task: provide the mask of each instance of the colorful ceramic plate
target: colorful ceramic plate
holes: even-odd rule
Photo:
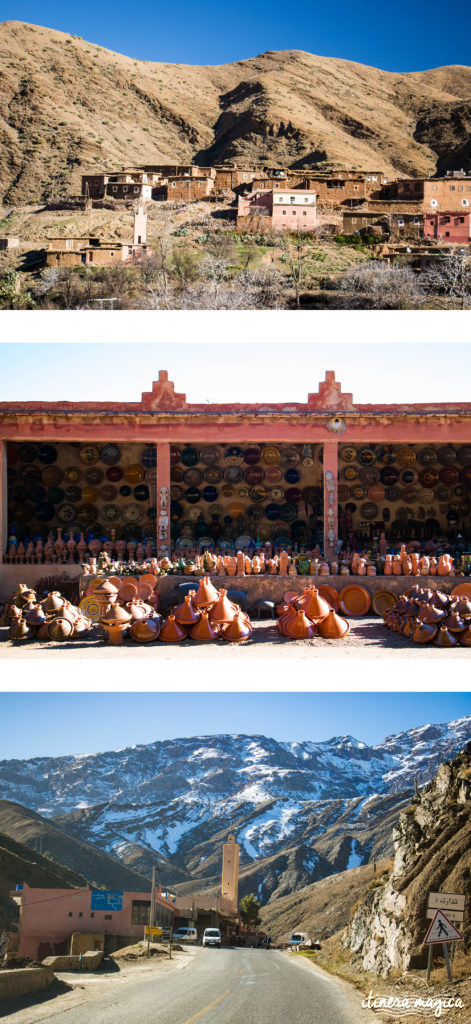
[[[409,447],[405,447],[398,449],[396,460],[401,467],[410,467],[414,465],[416,461],[416,454],[413,448]],[[384,593],[390,593],[385,591]]]
[[[123,497],[130,497],[132,493],[131,487],[127,484],[120,486],[119,490],[119,494]]]
[[[71,523],[76,519],[77,515],[77,511],[74,505],[66,502],[58,508],[57,513],[57,518],[63,523]]]
[[[300,489],[296,487],[291,487],[286,490],[285,494],[285,498],[288,503],[295,504],[297,505],[302,499],[302,493]]]
[[[452,589],[451,594],[453,596],[457,596],[471,599],[471,583],[460,583]]]
[[[119,506],[113,503],[110,503],[103,506],[102,513],[101,513],[105,522],[114,522],[120,518],[120,510]]]
[[[287,483],[293,485],[299,482],[300,478],[300,474],[298,470],[290,466],[285,472],[284,477]]]
[[[395,446],[389,445],[383,445],[378,448],[376,453],[377,461],[384,463],[382,464],[390,465],[396,461],[397,454],[397,450]]]
[[[98,492],[95,487],[91,486],[86,486],[82,488],[82,500],[87,503],[93,503],[97,500],[98,496]]]
[[[84,476],[85,480],[90,484],[94,486],[100,484],[104,479],[105,474],[99,467],[93,467],[85,471]]]
[[[448,502],[451,496],[451,489],[442,484],[441,484],[435,488],[435,495],[438,500],[442,502]]]
[[[373,594],[371,601],[371,608],[376,615],[383,617],[386,611],[392,609],[397,602],[397,595],[390,591],[386,590],[378,590]]]
[[[211,466],[218,462],[220,456],[219,449],[212,445],[204,447],[201,451],[200,456],[200,461],[206,466]]]
[[[362,483],[366,488],[373,485],[379,483],[380,479],[380,469],[376,466],[363,466],[359,471],[359,478]]]
[[[90,525],[98,520],[98,512],[94,505],[87,503],[85,503],[78,507],[76,514],[79,521],[85,525]]]
[[[348,500],[351,496],[351,488],[343,484],[339,484],[338,489],[338,502],[342,503]],[[304,496],[304,491],[303,494]]]
[[[140,522],[143,515],[143,511],[137,504],[131,503],[124,506],[123,511],[123,517],[126,522],[132,524]]]
[[[433,501],[435,496],[433,490],[427,488],[423,488],[419,490],[418,497],[419,500],[422,504],[427,505],[431,504]]]
[[[298,464],[301,460],[301,456],[297,448],[293,447],[289,447],[283,450],[281,457],[281,460],[284,465],[293,466]]]
[[[184,489],[178,485],[173,484],[170,489],[170,495],[172,501],[179,501],[183,498],[184,494]]]
[[[36,455],[36,449],[34,445],[26,443],[19,445],[18,456],[21,462],[26,463],[31,463],[35,461]]]
[[[358,460],[361,466],[372,466],[376,460],[376,453],[374,448],[366,447],[361,449],[358,453]]]
[[[471,445],[467,445],[460,448],[457,453],[457,460],[461,466],[471,466]]]
[[[97,623],[99,621],[101,609],[101,604],[92,595],[88,595],[83,598],[79,605],[79,607],[83,614],[90,619],[93,623]]]
[[[267,492],[265,487],[261,485],[257,485],[250,488],[249,495],[251,500],[259,504],[265,501],[267,497]]]
[[[186,490],[184,500],[188,503],[193,505],[198,503],[201,498],[201,492],[195,487],[191,487]]]
[[[357,478],[357,469],[353,466],[348,466],[342,471],[342,475],[344,479],[350,482]]]
[[[113,465],[119,462],[121,458],[121,454],[120,450],[116,445],[112,444],[107,444],[101,449],[100,456],[102,462],[106,465]]]
[[[239,502],[231,502],[227,509],[227,514],[232,518],[238,518],[244,516],[244,506]]]
[[[205,470],[203,474],[204,480],[208,483],[212,484],[216,484],[220,482],[223,477],[223,472],[218,466],[214,465],[209,465]]]
[[[223,475],[226,482],[230,484],[235,485],[242,482],[244,478],[244,473],[239,465],[230,465],[225,468]]]
[[[181,461],[184,466],[188,468],[197,465],[199,458],[199,454],[197,450],[190,446],[185,447],[181,453]]]
[[[197,468],[189,468],[184,473],[184,481],[187,486],[191,488],[194,487],[198,487],[201,483],[203,479],[203,474],[201,470]]]
[[[284,489],[278,486],[274,486],[268,489],[268,496],[272,502],[278,502],[284,499]]]
[[[155,447],[148,446],[144,449],[141,455],[141,459],[140,460],[145,469],[151,469],[156,467],[157,463],[157,452]]]
[[[261,455],[259,448],[251,447],[246,450],[244,456],[244,461],[248,466],[253,466],[259,463]]]
[[[40,469],[32,464],[24,464],[20,470],[20,476],[23,481],[28,484],[40,484],[42,477]]]
[[[50,465],[57,460],[57,450],[53,445],[44,444],[39,447],[37,455],[39,461],[46,465]]]
[[[361,485],[357,485],[352,488],[352,496],[357,500],[363,499],[366,495],[365,489]]]
[[[181,483],[184,479],[184,470],[180,465],[176,465],[171,467],[170,475],[170,479],[172,482]]]
[[[311,468],[314,464],[314,460],[313,459],[309,457],[305,457],[302,461],[303,466],[307,468]]]
[[[393,485],[386,488],[385,494],[386,500],[392,503],[397,502],[401,497],[401,488],[397,485]]]
[[[400,480],[403,484],[410,485],[414,483],[418,480],[418,474],[416,470],[412,469],[406,469],[400,472]]]
[[[228,446],[225,451],[224,456],[224,460],[230,464],[235,465],[241,465],[244,460],[244,453],[242,449],[238,446]]]
[[[437,454],[437,461],[443,466],[451,466],[455,462],[457,457],[455,448],[450,445],[445,445],[438,449]]]
[[[123,475],[122,469],[118,466],[114,466],[107,469],[106,474],[107,479],[111,482],[115,483],[121,480]]]
[[[323,597],[329,604],[332,609],[337,612],[339,607],[339,595],[335,588],[330,585],[326,584],[320,584],[317,589],[318,589],[319,596]]]
[[[117,494],[117,489],[114,485],[110,484],[105,484],[100,490],[100,497],[106,502],[111,502],[116,498]]]
[[[275,465],[279,462],[280,458],[280,452],[278,448],[272,445],[268,445],[263,449],[261,457],[266,466],[271,466]]]
[[[378,507],[375,502],[365,502],[360,508],[360,512],[363,518],[369,521],[373,520],[377,517],[378,513]]]
[[[385,489],[383,485],[379,483],[374,483],[368,490],[368,495],[369,499],[373,502],[379,502],[383,501],[386,493]]]
[[[241,486],[243,487],[238,487],[235,492],[237,497],[243,499],[247,499],[249,496],[249,488],[246,486]]]
[[[279,504],[275,503],[269,503],[265,509],[265,518],[271,521],[275,521],[280,518],[281,508]]]
[[[222,506],[220,504],[216,503],[216,504],[211,505],[208,510],[208,511],[211,516],[215,516],[219,517],[223,515],[224,510]]]
[[[429,467],[425,468],[419,472],[419,480],[422,485],[427,488],[432,488],[436,486],[438,482],[439,478],[439,474],[437,468]]]
[[[443,465],[439,472],[439,477],[441,482],[446,486],[454,486],[458,482],[459,478],[459,471],[455,466],[451,465]]]
[[[349,617],[360,617],[364,615],[369,611],[371,604],[371,600],[369,592],[363,587],[357,584],[349,584],[340,591],[339,596],[339,608],[343,613]]]
[[[277,466],[266,468],[265,475],[265,481],[270,484],[275,484],[281,482],[283,476],[281,470]]]
[[[348,463],[357,462],[357,452],[355,447],[351,445],[343,446],[340,452],[340,459]]]
[[[224,497],[233,497],[235,493],[235,490],[233,486],[227,483],[222,486],[221,491],[221,495]]]
[[[399,478],[399,473],[397,469],[393,466],[387,465],[381,469],[380,473],[380,477],[381,483],[387,487],[392,486],[398,482]]]
[[[145,476],[145,471],[143,467],[136,463],[127,466],[124,472],[124,477],[126,481],[130,484],[135,485],[139,483],[144,480]]]
[[[280,515],[281,520],[286,523],[292,523],[296,519],[297,515],[297,510],[296,506],[290,503],[287,503],[281,506]]]
[[[61,469],[56,466],[47,466],[42,473],[42,482],[47,487],[53,487],[58,486],[62,482],[64,475]]]
[[[204,487],[202,493],[203,500],[209,503],[214,503],[218,497],[218,490],[213,486],[209,485]]]
[[[95,445],[88,444],[82,446],[79,451],[79,457],[82,462],[88,465],[92,465],[99,461],[100,453],[98,449]]]
[[[249,465],[247,469],[244,472],[244,477],[246,482],[250,485],[254,486],[262,483],[265,475],[262,467],[258,465]]]
[[[65,469],[64,474],[65,479],[68,483],[75,484],[79,482],[82,478],[83,474],[81,469],[75,466],[70,466]]]
[[[418,499],[419,492],[417,488],[413,487],[408,487],[403,489],[402,494],[402,500],[409,504],[416,502]]]
[[[430,446],[426,446],[419,451],[418,456],[418,460],[421,466],[427,467],[436,463],[437,459],[437,454],[435,449]]]

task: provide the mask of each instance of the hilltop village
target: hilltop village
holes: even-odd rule
[[[456,260],[469,279],[469,247],[471,239],[471,175],[456,169],[441,177],[388,179],[383,171],[338,168],[308,169],[227,164],[209,165],[154,164],[82,174],[80,194],[49,199],[42,207],[30,208],[30,217],[21,219],[19,210],[10,210],[2,225],[21,229],[0,239],[3,265],[10,274],[10,289],[0,282],[0,304],[66,306],[70,308],[90,308],[95,302],[107,308],[302,308],[391,308],[409,308],[468,305],[471,287],[465,283],[463,296],[450,292],[447,272],[443,283],[442,269]],[[92,274],[86,286],[64,287],[64,271],[108,269],[124,264],[134,269],[134,278],[120,276],[120,282]],[[374,268],[397,268],[393,281],[387,282],[384,273],[366,277],[362,263]],[[35,239],[23,238],[32,222],[35,213]]]

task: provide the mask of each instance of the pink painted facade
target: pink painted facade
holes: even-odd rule
[[[316,193],[310,189],[289,189],[284,182],[281,190],[269,189],[261,189],[247,195],[239,197],[238,203],[237,224],[238,228],[243,229],[245,220],[257,217],[267,217],[267,228],[274,231],[313,231],[317,225],[317,216]]]
[[[18,954],[41,960],[50,955],[68,953],[71,934],[78,932],[116,936],[131,936],[142,940],[150,909],[151,893],[129,892],[122,893],[122,910],[91,910],[92,889],[35,889],[25,884],[22,890],[12,895],[20,900],[20,937]],[[174,909],[172,905],[156,891],[156,922],[165,929],[173,926]]]
[[[443,213],[426,213],[424,219],[424,237],[430,239],[444,241],[449,243],[464,244],[468,244],[471,240],[471,212],[456,213],[448,211]]]

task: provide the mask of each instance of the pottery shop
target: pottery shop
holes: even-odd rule
[[[161,370],[157,382],[134,403],[87,403],[8,402],[0,403],[2,574],[8,576],[7,591],[28,569],[32,586],[49,562],[48,573],[68,571],[78,575],[85,553],[104,548],[118,558],[182,556],[210,548],[222,553],[248,548],[322,552],[326,561],[335,562],[344,548],[378,550],[381,543],[394,551],[401,543],[416,542],[419,547],[440,538],[465,553],[471,549],[471,403],[435,403],[415,405],[359,405],[330,372],[304,403],[207,405],[190,403]],[[67,558],[53,556],[57,540],[66,542]]]

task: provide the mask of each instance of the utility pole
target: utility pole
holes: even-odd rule
[[[150,956],[151,931],[155,923],[155,898],[156,876],[156,869],[153,865],[152,872],[151,904],[150,908],[149,931],[148,936],[147,955]]]

